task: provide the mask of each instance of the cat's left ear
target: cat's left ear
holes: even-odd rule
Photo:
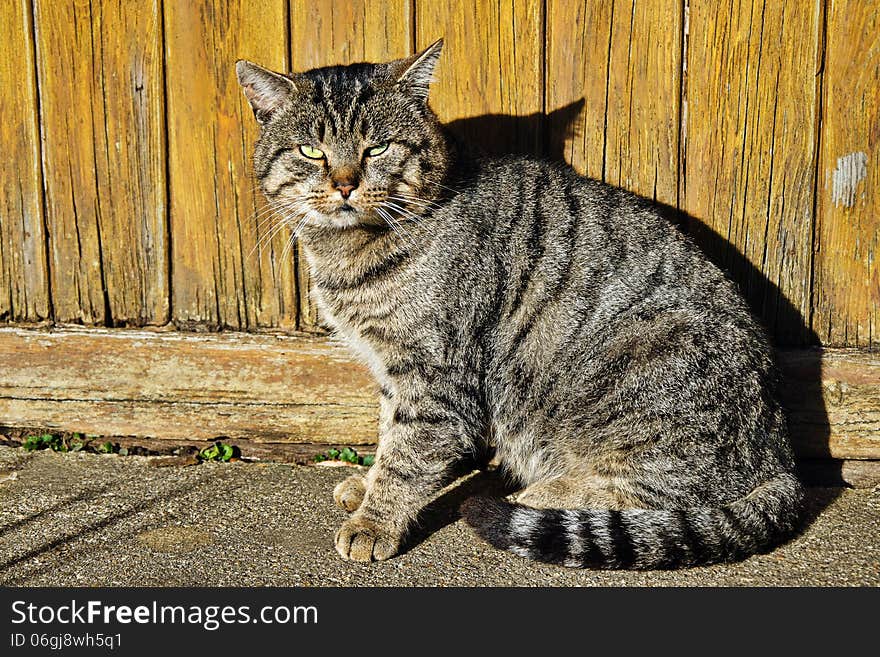
[[[245,60],[238,60],[236,64],[236,71],[239,82],[257,120],[261,125],[268,121],[272,114],[287,101],[296,90],[294,83],[290,78],[264,68]]]
[[[392,72],[396,76],[395,86],[406,91],[422,100],[427,100],[430,84],[433,80],[433,73],[442,51],[443,39],[441,38],[416,55],[392,63]]]

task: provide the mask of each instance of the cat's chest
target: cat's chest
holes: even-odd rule
[[[392,390],[393,384],[387,375],[389,363],[400,358],[410,343],[402,336],[415,335],[412,318],[414,314],[407,295],[397,291],[389,290],[379,294],[366,293],[343,295],[318,288],[314,289],[314,298],[325,321],[356,357],[367,365],[374,377],[381,386]]]

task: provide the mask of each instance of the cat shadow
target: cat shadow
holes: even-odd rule
[[[515,155],[536,155],[555,161],[564,161],[566,143],[577,135],[576,121],[586,102],[582,98],[547,114],[540,112],[522,116],[503,114],[489,114],[460,119],[445,124],[446,128],[459,144],[465,145],[471,150],[492,156]]]
[[[801,526],[803,531],[840,493],[840,488],[848,485],[843,476],[843,461],[832,458],[830,446],[830,425],[822,392],[821,366],[822,352],[820,340],[798,308],[792,304],[778,286],[756,267],[728,240],[713,231],[697,218],[671,206],[658,203],[661,214],[696,243],[708,258],[734,281],[747,300],[754,314],[774,341],[774,348],[780,368],[780,391],[792,435],[796,438],[798,471],[802,481],[809,487]],[[452,136],[470,150],[492,155],[532,155],[563,163],[567,144],[578,135],[577,119],[585,105],[583,98],[548,114],[542,113],[521,116],[490,114],[456,120],[445,125]],[[448,491],[423,510],[419,529],[411,535],[408,545],[458,519],[457,505],[481,487],[501,486],[501,482],[495,473],[486,473],[485,477],[471,477],[458,488]]]
[[[504,497],[516,491],[497,469],[488,469],[485,464],[467,463],[458,473],[461,478],[421,509],[412,527],[404,540],[399,553],[405,553],[445,527],[455,522],[461,517],[459,508],[464,501],[472,496]],[[486,468],[473,471],[473,467]]]

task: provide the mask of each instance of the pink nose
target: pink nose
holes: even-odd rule
[[[350,184],[336,184],[336,188],[344,199],[348,199],[351,193],[356,187],[356,185]]]

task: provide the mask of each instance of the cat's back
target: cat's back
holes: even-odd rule
[[[471,177],[457,184],[457,193],[448,208],[443,222],[449,230],[463,234],[467,243],[485,250],[509,265],[509,274],[516,274],[516,270],[557,273],[588,286],[613,277],[633,289],[672,285],[683,295],[737,297],[734,289],[721,271],[711,263],[694,243],[668,220],[657,203],[627,191],[578,174],[569,165],[523,156],[477,158]]]
[[[470,263],[469,271],[478,271],[466,281],[457,273],[454,289],[465,291],[468,299],[481,297],[497,321],[497,334],[506,354],[529,335],[541,337],[534,344],[550,350],[565,335],[608,336],[609,341],[652,317],[664,325],[681,324],[711,343],[726,341],[731,347],[768,352],[766,340],[734,284],[685,235],[665,218],[656,202],[580,175],[566,165],[525,157],[506,157],[478,159],[474,175],[458,188],[443,221],[445,261],[454,261],[447,253],[465,254],[456,261]]]

